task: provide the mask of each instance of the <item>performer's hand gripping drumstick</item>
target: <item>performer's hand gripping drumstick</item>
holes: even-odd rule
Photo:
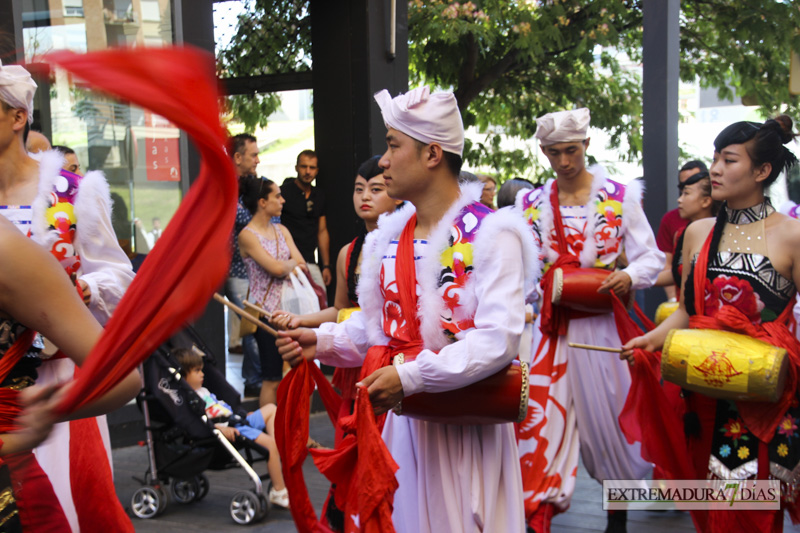
[[[620,355],[620,360],[627,360],[631,366],[634,364],[634,357],[633,355],[634,349],[641,349],[648,352],[655,352],[661,349],[661,345],[656,343],[649,335],[649,333],[632,339],[623,346]]]
[[[243,301],[244,306],[253,310],[265,316],[268,321],[272,322],[272,313],[246,300]]]
[[[266,331],[277,338],[277,331],[248,313],[241,308],[230,302],[218,293],[214,293],[213,299],[226,306],[232,310],[242,318],[250,321],[256,324],[256,326]]]
[[[254,311],[259,313],[265,317],[268,323],[278,330],[283,330],[292,329],[288,327],[289,321],[285,315],[280,315],[277,317],[264,309],[246,300],[243,301],[244,306]],[[282,321],[278,320],[281,318],[285,319]]]

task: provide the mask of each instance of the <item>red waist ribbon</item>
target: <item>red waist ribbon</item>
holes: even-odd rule
[[[315,463],[321,472],[336,486],[335,505],[345,513],[345,532],[361,531],[379,533],[394,531],[391,517],[394,493],[398,486],[395,474],[398,468],[381,437],[381,433],[387,414],[375,416],[366,389],[359,386],[353,415],[336,418],[342,401],[315,365],[302,362],[282,380],[278,390],[278,408],[276,416],[276,441],[282,460],[282,469],[289,492],[292,514],[299,532],[331,531],[326,525],[318,520],[309,499],[302,473],[302,465],[307,453],[309,399],[313,391],[313,383],[317,383],[329,416],[346,434],[333,450],[310,450]],[[413,235],[416,224],[416,214],[408,222],[399,239],[396,264],[396,272],[401,309],[408,320],[410,342],[370,348],[361,367],[361,379],[390,364],[393,356],[399,353],[416,354],[422,350],[422,341],[416,314],[416,274],[413,255]],[[359,517],[358,525],[350,518],[354,515]],[[293,416],[287,416],[290,409]]]

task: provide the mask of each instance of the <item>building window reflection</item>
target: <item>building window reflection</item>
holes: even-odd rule
[[[83,170],[103,170],[110,185],[114,206],[113,225],[120,243],[134,260],[138,254],[146,254],[155,244],[181,201],[181,170],[179,148],[180,131],[156,115],[89,90],[77,79],[60,70],[32,67],[38,84],[34,128],[48,136],[53,144],[67,146],[75,151]],[[23,44],[26,63],[36,65],[40,56],[54,50],[91,51],[118,46],[162,46],[173,42],[171,0],[23,0]]]

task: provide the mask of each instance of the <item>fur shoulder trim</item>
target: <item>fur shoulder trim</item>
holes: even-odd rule
[[[449,208],[427,239],[428,244],[422,257],[419,262],[417,272],[417,281],[420,286],[419,306],[420,330],[425,347],[437,351],[451,343],[442,330],[441,318],[445,313],[445,303],[439,291],[439,277],[442,271],[441,258],[442,254],[450,244],[450,240],[456,218],[467,205],[477,202],[480,198],[484,184],[477,182],[469,182],[461,185],[461,193],[459,197]]]
[[[362,309],[368,325],[367,330],[370,342],[374,345],[386,344],[381,322],[383,303],[381,288],[380,272],[382,259],[392,239],[397,238],[408,221],[415,212],[415,207],[407,201],[401,208],[390,214],[381,215],[378,222],[378,228],[367,235],[362,249],[362,255],[361,272],[356,289],[359,305]]]
[[[51,197],[60,177],[60,171],[63,165],[64,159],[63,155],[55,149],[28,155],[39,163],[39,180],[37,194],[32,206],[32,217],[31,232],[34,240],[49,250],[59,237],[54,233],[49,231],[49,227],[46,220],[46,212],[51,203]]]
[[[506,231],[511,232],[518,236],[522,250],[524,281],[524,292],[526,296],[526,302],[531,303],[536,296],[535,292],[542,270],[539,250],[535,243],[531,230],[520,210],[511,207],[501,209],[483,219],[482,224],[474,242],[475,255],[474,274],[480,277],[499,233]]]
[[[442,331],[440,322],[444,309],[444,302],[438,292],[438,283],[441,270],[441,253],[449,246],[451,233],[456,218],[464,207],[479,200],[482,190],[482,183],[466,183],[461,186],[461,193],[459,197],[447,211],[428,237],[424,255],[417,264],[417,281],[421,289],[418,314],[421,324],[421,332],[426,348],[438,350],[450,343]],[[380,273],[382,259],[392,240],[397,239],[408,221],[415,212],[414,206],[407,202],[404,206],[391,214],[381,216],[377,229],[366,237],[362,254],[361,274],[358,281],[357,292],[360,305],[367,319],[370,342],[374,344],[386,344],[386,339],[383,333],[382,316],[383,302]]]
[[[98,229],[102,224],[103,218],[111,219],[112,202],[110,196],[110,189],[104,174],[100,171],[90,171],[82,178],[75,200],[75,213],[81,231],[89,235],[98,235]]]
[[[625,189],[623,201],[623,214],[626,208],[630,207],[641,206],[645,189],[645,185],[643,180],[635,179],[623,186]]]
[[[520,189],[517,193],[515,198],[514,207],[522,213],[524,213],[526,203],[532,204],[538,201],[542,193],[543,187],[539,187],[532,189],[528,188],[526,189]]]
[[[552,263],[556,261],[558,257],[558,252],[552,248],[552,233],[554,226],[554,216],[550,199],[553,184],[556,180],[552,179],[547,180],[544,186],[539,189],[540,191],[539,196],[534,200],[539,202],[539,220],[538,224],[540,236],[542,253],[544,253],[548,263]]]

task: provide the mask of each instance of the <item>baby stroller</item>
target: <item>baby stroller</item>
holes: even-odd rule
[[[166,486],[170,487],[173,500],[183,504],[202,500],[209,491],[209,480],[202,472],[208,469],[219,470],[240,465],[254,484],[254,490],[240,490],[232,496],[229,508],[231,517],[237,524],[247,525],[267,517],[270,507],[262,479],[251,466],[257,460],[268,460],[269,451],[240,435],[235,443],[231,443],[205,415],[204,402],[182,378],[180,366],[170,354],[170,349],[185,348],[204,352],[204,386],[231,406],[237,413],[241,411],[239,394],[225,379],[214,358],[193,329],[189,327],[162,345],[142,366],[143,387],[136,398],[144,418],[149,465],[143,479],[133,478],[143,485],[132,495],[131,508],[136,517],[146,519],[153,518],[163,512],[167,504]]]

